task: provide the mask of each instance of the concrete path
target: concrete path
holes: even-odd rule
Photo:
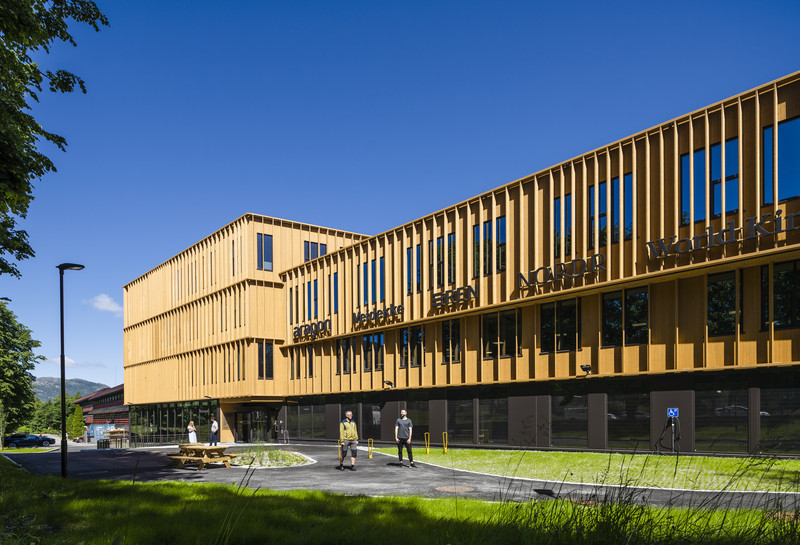
[[[69,477],[88,480],[103,479],[153,481],[207,482],[237,484],[247,481],[249,487],[276,490],[319,490],[338,493],[374,496],[395,495],[415,495],[423,497],[458,497],[497,501],[545,500],[559,498],[582,502],[593,502],[609,500],[675,506],[742,508],[756,507],[785,512],[800,509],[800,493],[694,491],[605,486],[524,479],[513,479],[417,463],[418,468],[409,468],[407,460],[402,467],[394,457],[376,453],[369,459],[365,450],[359,452],[355,471],[338,470],[337,447],[318,444],[292,444],[278,446],[304,454],[314,461],[308,465],[285,468],[262,469],[226,468],[221,464],[213,465],[202,471],[175,468],[166,457],[167,453],[176,451],[176,446],[117,450],[97,450],[88,446],[81,450],[71,448],[68,455]],[[58,450],[33,454],[15,454],[7,450],[3,454],[33,473],[60,475],[60,455]],[[239,444],[231,446],[234,451],[243,448]]]

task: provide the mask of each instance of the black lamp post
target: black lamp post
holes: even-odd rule
[[[72,263],[63,263],[56,266],[59,270],[60,294],[60,327],[61,349],[60,359],[61,385],[61,469],[62,477],[67,477],[67,451],[66,422],[66,405],[65,382],[64,323],[64,289],[63,278],[65,270],[82,270],[85,266]]]

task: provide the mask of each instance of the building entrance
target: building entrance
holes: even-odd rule
[[[237,408],[235,415],[235,441],[240,442],[257,443],[275,441],[274,423],[278,415],[279,408],[261,407],[257,409],[247,407]]]

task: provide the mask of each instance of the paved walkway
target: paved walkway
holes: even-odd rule
[[[800,493],[742,492],[714,492],[603,486],[523,479],[506,478],[418,463],[417,469],[399,465],[395,457],[375,453],[370,460],[365,450],[359,452],[355,471],[338,471],[337,447],[318,444],[293,444],[279,446],[302,453],[315,461],[309,465],[281,468],[248,470],[244,468],[226,468],[221,464],[215,464],[202,471],[191,469],[176,469],[165,455],[176,450],[175,446],[119,450],[71,449],[68,456],[69,477],[90,480],[99,479],[159,481],[207,482],[237,484],[247,479],[250,487],[277,490],[318,490],[347,494],[359,494],[372,496],[395,495],[417,495],[423,497],[460,497],[496,501],[517,501],[561,498],[582,502],[602,501],[608,499],[655,505],[740,508],[760,507],[782,511],[793,511],[800,508]],[[58,450],[34,454],[15,454],[6,450],[3,454],[33,473],[60,475],[60,455]],[[242,445],[232,445],[232,450],[239,450]]]

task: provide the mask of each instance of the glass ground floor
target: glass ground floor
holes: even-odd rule
[[[394,442],[394,422],[404,407],[414,423],[414,441],[421,444],[427,432],[432,444],[462,445],[551,449],[570,449],[751,454],[777,454],[800,455],[800,366],[764,369],[693,372],[641,377],[585,378],[504,385],[383,391],[293,398],[283,402],[232,405],[221,399],[131,406],[131,443],[146,444],[186,442],[187,422],[194,420],[200,441],[208,441],[211,416],[216,416],[233,441],[253,443],[290,440],[335,441],[338,437],[338,425],[346,410],[352,410],[362,439]]]

